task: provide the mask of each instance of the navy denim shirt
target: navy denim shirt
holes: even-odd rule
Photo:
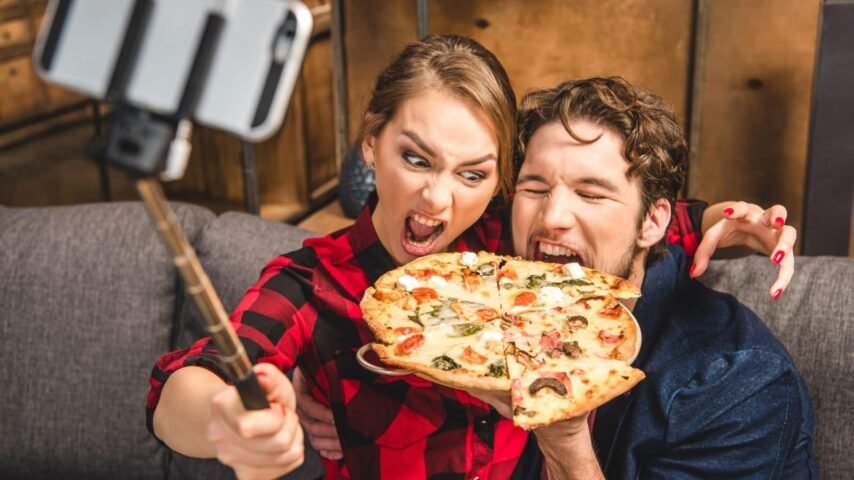
[[[680,247],[670,247],[669,254],[647,269],[642,289],[643,294],[634,311],[642,329],[642,349],[634,364],[648,376],[630,392],[598,408],[593,433],[594,443],[606,478],[720,478],[731,479],[754,478],[809,479],[819,477],[813,452],[814,414],[808,391],[785,348],[753,313],[732,296],[713,291],[687,276],[686,256]]]

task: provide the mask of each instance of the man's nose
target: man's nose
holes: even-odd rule
[[[434,175],[428,179],[422,190],[422,197],[430,213],[439,213],[451,206],[453,199],[453,189],[452,180],[443,175]]]
[[[553,194],[544,202],[541,214],[543,226],[549,230],[563,230],[571,228],[575,225],[575,216],[572,207],[571,200],[567,195]]]

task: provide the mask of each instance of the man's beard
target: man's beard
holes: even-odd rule
[[[644,252],[635,242],[631,248],[627,249],[618,263],[617,266],[613,272],[608,272],[628,280],[633,272],[636,258]]]

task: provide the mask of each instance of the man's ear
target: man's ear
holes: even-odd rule
[[[638,235],[637,246],[641,248],[649,248],[656,244],[665,236],[670,222],[672,210],[670,202],[663,198],[660,198],[651,204],[645,216]]]

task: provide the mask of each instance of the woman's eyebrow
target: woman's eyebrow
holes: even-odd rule
[[[426,144],[416,133],[409,130],[403,130],[401,133],[412,141],[421,149],[430,156],[436,156],[435,152],[430,148]],[[461,163],[460,166],[473,166],[492,160],[497,161],[496,155],[492,153],[489,153],[480,157]]]
[[[407,137],[417,145],[421,149],[431,156],[436,156],[433,150],[427,146],[425,142],[415,133],[409,130],[405,130],[401,133]]]

